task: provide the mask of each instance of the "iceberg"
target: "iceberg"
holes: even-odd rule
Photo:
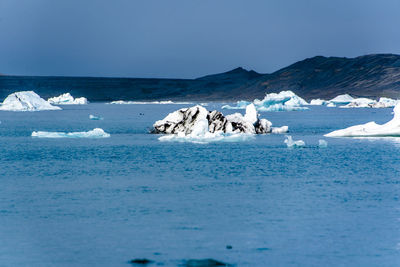
[[[37,131],[33,131],[31,135],[32,137],[45,138],[106,138],[110,137],[110,134],[105,132],[103,129],[99,128],[95,128],[95,129],[85,132],[55,132]]]
[[[309,108],[303,106],[309,104],[305,100],[295,94],[291,91],[282,91],[279,93],[274,93],[266,94],[263,100],[254,99],[253,103],[258,111],[289,111],[304,110]],[[246,101],[238,101],[235,106],[225,105],[221,108],[226,109],[244,109],[251,103]]]
[[[336,107],[336,105],[332,102],[329,103],[325,106],[330,107]]]
[[[82,104],[88,104],[88,100],[85,97],[75,98],[69,93],[65,93],[57,97],[53,97],[48,99],[47,101],[51,104],[59,105],[63,105]]]
[[[339,107],[341,108],[362,108],[371,107],[377,103],[377,101],[367,98],[355,98],[357,99],[353,99],[349,104],[342,106]]]
[[[386,123],[382,125],[376,124],[374,121],[364,124],[352,126],[344,129],[334,131],[329,133],[324,136],[329,137],[387,137],[393,137],[400,136],[400,104],[397,104],[393,110],[394,115],[393,119]]]
[[[328,145],[327,141],[326,141],[322,139],[320,139],[319,142],[319,147],[322,148],[326,148]]]
[[[0,110],[7,111],[32,111],[55,110],[61,110],[61,108],[52,105],[45,100],[40,97],[39,95],[32,91],[23,91],[19,92],[16,92],[9,95],[7,97],[3,102],[1,106],[0,105]]]
[[[89,117],[90,120],[103,120],[103,117],[97,116],[90,114]]]
[[[339,95],[332,99],[328,101],[329,103],[340,104],[348,104],[354,100],[355,99],[348,94],[342,94],[344,95]]]
[[[277,128],[272,126],[271,122],[265,119],[259,119],[254,103],[246,106],[246,112],[244,116],[240,113],[236,113],[225,116],[220,111],[209,111],[199,105],[188,108],[184,108],[168,114],[165,118],[154,123],[151,133],[160,134],[165,134],[176,135],[167,137],[165,136],[159,138],[159,140],[173,140],[185,138],[189,140],[199,141],[208,140],[231,139],[229,140],[248,139],[250,136],[241,136],[237,134],[245,134],[249,135],[271,133],[283,133],[289,131],[287,126]]]
[[[294,148],[303,147],[305,146],[305,142],[302,140],[300,140],[294,141],[291,136],[287,135],[285,137],[286,139],[284,141],[286,144],[288,148]]]
[[[113,101],[108,104],[121,104],[119,105],[128,104],[163,104],[193,104],[190,102],[174,102],[169,100],[167,101],[150,101],[152,102],[144,101],[127,101],[119,100],[117,101]]]
[[[313,99],[311,100],[309,105],[318,105],[316,106],[323,105],[327,105],[328,103],[328,101],[321,99]]]

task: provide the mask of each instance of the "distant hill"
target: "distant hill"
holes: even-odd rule
[[[0,76],[0,99],[4,99],[10,93],[22,90],[33,90],[46,99],[69,91],[74,96],[85,96],[91,101],[134,100],[200,100],[211,101],[250,100],[263,97],[266,92],[278,92],[284,90],[291,90],[308,100],[315,98],[329,99],[339,94],[348,93],[354,96],[375,97],[386,96],[400,99],[400,56],[391,54],[377,54],[352,58],[326,57],[318,56],[300,61],[270,74],[263,74],[239,68],[223,73],[205,76],[195,79],[157,79],[123,78],[71,77],[10,76],[6,75]]]

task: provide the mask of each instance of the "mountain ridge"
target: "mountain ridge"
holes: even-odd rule
[[[252,100],[256,98],[262,98],[266,93],[290,90],[308,100],[315,98],[329,99],[337,95],[347,93],[357,97],[370,97],[377,98],[383,96],[395,98],[400,98],[400,55],[392,54],[371,54],[353,58],[316,56],[299,61],[269,74],[262,74],[252,70],[245,70],[242,66],[226,72],[208,75],[194,79],[142,78],[81,77],[22,76],[4,75],[0,76],[0,98],[4,99],[10,93],[23,90],[33,90],[43,97],[47,98],[68,92],[77,97],[84,96],[93,101],[132,100],[190,100],[221,101]]]

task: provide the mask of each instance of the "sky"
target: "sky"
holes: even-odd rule
[[[352,57],[375,53],[389,53],[400,54],[400,1],[396,0],[264,0],[67,0],[0,0],[0,73],[16,75],[136,77],[183,78],[194,78],[209,74],[224,72],[239,66],[262,73],[270,73],[300,60],[318,55],[329,56]]]

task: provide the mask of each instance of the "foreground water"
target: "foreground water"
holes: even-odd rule
[[[305,140],[306,148],[287,149],[283,135],[263,135],[247,141],[202,144],[167,142],[160,142],[157,136],[146,133],[154,121],[184,105],[119,105],[91,104],[82,106],[65,106],[63,111],[23,112],[0,112],[0,266],[129,266],[128,261],[134,258],[146,258],[167,266],[176,266],[189,259],[211,258],[240,266],[398,266],[400,262],[400,221],[399,200],[400,164],[399,159],[400,141],[395,138],[385,139],[332,139],[321,136],[330,131],[374,120],[379,124],[392,119],[391,109],[347,109],[312,107],[306,111],[269,113],[261,113],[276,126],[288,125],[294,140]],[[103,128],[112,137],[101,139],[53,139],[31,138],[32,131],[87,131],[97,127]],[[318,148],[319,138],[328,141],[328,148]],[[105,120],[89,121],[89,114],[102,116]],[[209,109],[220,108],[221,104],[210,104]]]

